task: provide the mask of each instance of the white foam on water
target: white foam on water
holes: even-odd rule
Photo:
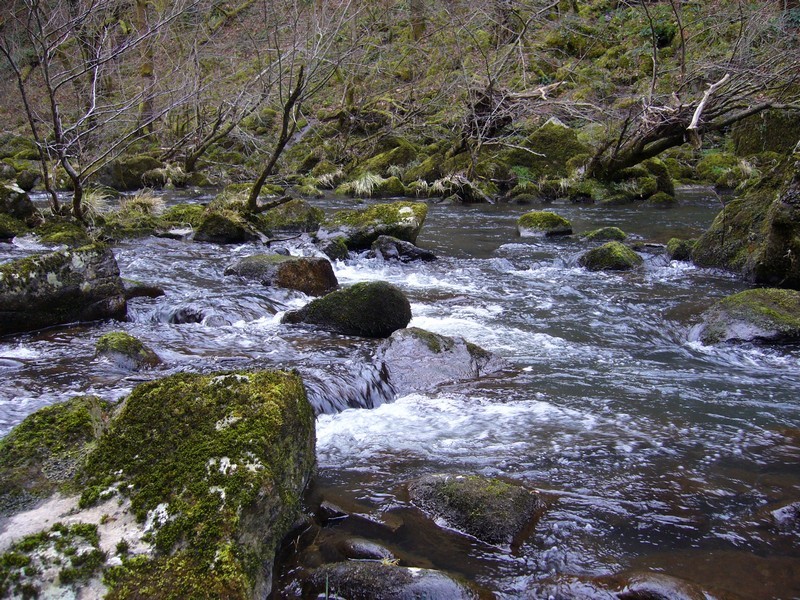
[[[0,345],[0,358],[20,359],[21,360],[39,358],[42,354],[42,352],[34,348],[20,344],[13,346],[6,346]]]

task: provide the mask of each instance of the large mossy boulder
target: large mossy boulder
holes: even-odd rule
[[[370,248],[371,244],[381,235],[389,235],[408,242],[415,243],[427,215],[428,207],[425,203],[402,201],[385,204],[376,204],[360,210],[345,210],[334,213],[331,218],[323,223],[317,235],[321,240],[342,238],[349,250],[361,250]]]
[[[476,378],[499,371],[508,366],[503,359],[459,337],[453,338],[413,327],[396,331],[378,347],[376,358],[385,367],[390,382],[398,394],[405,394],[415,391],[428,390],[447,382]]]
[[[405,600],[409,599],[444,600],[476,600],[480,597],[479,593],[468,584],[460,582],[440,571],[400,566],[389,561],[360,560],[323,565],[315,570],[305,586],[310,597],[321,598],[350,598],[362,600]]]
[[[68,488],[80,462],[106,429],[113,407],[104,401],[92,396],[75,397],[65,402],[42,408],[27,417],[0,441],[0,515],[17,512],[63,488]]]
[[[708,231],[699,238],[692,252],[692,259],[699,266],[720,268],[736,272],[752,283],[763,285],[800,289],[800,195],[800,154],[786,161],[772,174],[727,204],[715,219]]]
[[[543,236],[550,237],[568,235],[572,234],[572,225],[567,219],[555,213],[548,211],[531,211],[521,216],[517,221],[517,229],[520,236],[525,237]]]
[[[410,500],[434,520],[442,520],[449,526],[491,544],[506,545],[518,545],[528,536],[545,509],[545,504],[538,492],[530,490],[520,485],[495,478],[488,478],[476,475],[435,474],[424,476],[408,483]]]
[[[145,173],[163,167],[162,163],[153,157],[146,155],[137,155],[133,156],[120,158],[109,163],[99,172],[97,184],[121,191],[130,191],[139,189],[146,185],[143,179]]]
[[[800,339],[800,292],[792,290],[761,288],[744,291],[727,297],[719,301],[704,314],[696,335],[705,345],[723,342],[736,341],[792,342]]]
[[[406,327],[412,318],[410,304],[404,293],[398,288],[386,282],[379,281],[358,283],[314,300],[299,310],[287,312],[284,316],[282,322],[292,324],[303,323],[315,325],[327,331],[348,335],[375,338],[388,337],[395,331]]]
[[[194,241],[221,244],[239,244],[259,239],[258,235],[251,225],[237,211],[227,210],[209,211],[205,213],[197,226],[193,237]]]
[[[126,497],[136,518],[148,526],[153,553],[124,560],[121,566],[105,570],[109,598],[265,598],[271,590],[273,562],[278,545],[300,515],[301,495],[315,467],[315,420],[300,377],[295,373],[268,371],[209,374],[180,374],[138,386],[127,399],[122,410],[77,475],[84,488],[80,505],[88,506],[114,492]]]
[[[0,242],[6,242],[10,241],[15,237],[23,234],[27,232],[28,228],[25,223],[9,215],[0,213]]]
[[[782,154],[791,153],[800,138],[800,122],[795,111],[777,111],[767,110],[735,123],[731,130],[731,138],[737,156],[749,156],[766,152],[774,152]]]
[[[258,281],[266,286],[274,286],[297,290],[312,296],[321,296],[336,289],[338,285],[338,281],[330,263],[327,259],[319,257],[299,257],[274,254],[260,254],[243,258],[225,269],[225,275],[237,275],[244,278]]]
[[[555,178],[567,176],[569,170],[567,165],[570,160],[576,157],[589,154],[590,149],[578,139],[577,131],[566,126],[556,119],[547,122],[529,136],[522,145],[526,149],[518,149],[508,150],[502,157],[508,164],[527,169],[529,178],[535,180],[542,178]]]
[[[24,222],[29,226],[35,226],[41,222],[41,216],[28,195],[24,190],[14,183],[0,182],[0,213]]]
[[[271,231],[298,232],[313,232],[317,231],[325,216],[323,210],[312,206],[306,201],[299,199],[295,199],[271,209],[261,215],[260,220],[264,229]]]
[[[34,141],[23,136],[18,136],[9,132],[5,132],[0,135],[0,159],[11,158],[29,160],[39,160],[40,154],[37,146]]]
[[[631,270],[643,264],[643,258],[627,246],[618,241],[611,241],[597,248],[592,249],[580,256],[578,261],[579,265],[590,271],[624,271]]]
[[[34,330],[67,323],[108,319],[125,319],[127,308],[123,285],[116,260],[110,248],[97,244],[74,249],[50,253],[13,261],[0,266],[0,335]]]
[[[136,371],[143,369],[158,366],[162,362],[155,352],[135,337],[125,332],[116,331],[105,334],[99,338],[95,345],[96,355],[107,358],[120,368]]]

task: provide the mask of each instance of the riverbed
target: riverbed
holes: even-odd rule
[[[404,522],[380,539],[405,564],[442,569],[478,583],[501,598],[525,597],[541,582],[560,576],[592,577],[634,569],[650,569],[686,579],[709,589],[743,598],[800,598],[800,556],[796,531],[781,531],[770,524],[770,510],[800,499],[800,349],[796,346],[702,346],[691,334],[701,312],[719,298],[748,287],[731,275],[669,260],[661,247],[671,237],[694,238],[706,229],[722,204],[709,190],[681,190],[679,206],[672,209],[562,205],[547,207],[571,220],[577,233],[611,224],[625,230],[646,261],[642,269],[628,273],[591,273],[579,267],[576,259],[593,244],[580,238],[519,238],[514,221],[532,206],[432,204],[417,244],[436,253],[439,261],[402,265],[359,256],[333,263],[340,284],[382,279],[401,287],[412,302],[412,326],[464,338],[506,358],[511,368],[482,380],[452,383],[424,393],[398,395],[370,359],[378,342],[279,324],[282,313],[310,301],[300,292],[270,289],[222,273],[237,258],[264,251],[258,244],[223,246],[157,238],[121,242],[114,248],[123,277],[162,286],[166,296],[131,300],[128,322],[70,326],[0,340],[0,436],[36,409],[82,393],[120,399],[140,381],[176,372],[282,367],[299,369],[317,411],[318,474],[309,502],[326,498],[377,522]],[[434,472],[474,473],[507,478],[542,491],[550,505],[532,536],[513,552],[434,527],[409,506],[402,484],[415,477]],[[131,374],[94,355],[94,343],[103,334],[122,328],[151,346],[166,363],[153,371]],[[0,247],[0,260],[41,250],[32,239]],[[296,255],[317,252],[306,238],[281,243]],[[329,212],[358,203],[351,199],[331,198],[314,202]],[[292,594],[290,582],[281,580],[278,593]]]

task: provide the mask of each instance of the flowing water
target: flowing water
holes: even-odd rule
[[[438,262],[404,265],[357,257],[333,265],[341,284],[383,279],[401,287],[412,301],[413,325],[446,335],[458,335],[506,358],[512,367],[499,375],[397,398],[371,358],[377,342],[328,334],[278,323],[282,312],[310,300],[300,293],[270,289],[222,275],[234,259],[263,250],[252,244],[226,247],[156,238],[121,243],[115,250],[123,276],[164,287],[166,297],[130,301],[129,322],[74,326],[8,338],[0,341],[0,436],[37,408],[84,392],[119,399],[141,380],[175,372],[292,366],[302,372],[317,412],[318,474],[310,501],[327,498],[375,522],[405,521],[403,528],[388,528],[381,541],[405,563],[442,569],[471,579],[503,598],[524,597],[540,581],[559,575],[595,576],[631,569],[657,570],[744,598],[800,598],[800,565],[797,532],[778,531],[769,521],[770,510],[800,498],[800,347],[704,346],[691,337],[699,315],[712,301],[746,287],[732,276],[671,261],[654,245],[642,246],[645,268],[631,273],[589,273],[576,265],[588,243],[575,238],[517,238],[514,220],[529,208],[504,205],[456,206],[432,205],[418,244],[440,255]],[[409,508],[403,482],[430,472],[475,473],[508,478],[543,491],[550,506],[531,537],[518,549],[499,548],[434,527]],[[554,207],[580,232],[607,225],[618,225],[635,240],[664,243],[671,237],[691,237],[703,232],[720,208],[716,197],[684,191],[680,207],[670,210],[563,205]],[[133,376],[94,356],[94,343],[101,334],[121,327],[149,344],[165,360],[165,367]],[[37,249],[32,241],[1,248],[2,257],[20,256]],[[306,240],[287,242],[293,253],[315,253]],[[339,199],[320,201],[327,212],[353,202]],[[175,324],[176,316],[199,322]]]

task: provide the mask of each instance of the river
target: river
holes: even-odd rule
[[[380,540],[405,563],[442,569],[471,579],[503,598],[525,597],[541,581],[560,575],[595,576],[631,569],[652,569],[744,598],[800,598],[800,557],[796,534],[769,527],[769,510],[800,497],[800,347],[703,346],[690,335],[700,313],[715,300],[747,286],[730,275],[668,260],[658,246],[643,246],[644,268],[630,273],[589,273],[576,260],[591,244],[578,238],[518,238],[514,221],[530,207],[503,205],[433,206],[417,243],[441,257],[436,262],[404,265],[357,257],[333,264],[341,284],[384,279],[402,288],[411,300],[414,326],[449,335],[459,335],[506,358],[512,367],[499,376],[448,385],[429,392],[397,397],[369,359],[377,342],[279,324],[281,314],[310,300],[301,293],[270,289],[222,275],[225,268],[237,258],[261,251],[254,243],[228,247],[156,238],[122,242],[114,249],[124,277],[163,286],[165,297],[130,301],[129,322],[71,326],[0,340],[0,436],[37,408],[86,392],[116,400],[142,380],[175,372],[294,366],[303,374],[317,412],[318,475],[309,502],[325,497],[374,521],[403,520],[407,525]],[[513,552],[436,528],[410,508],[402,484],[415,477],[432,472],[476,473],[508,478],[543,491],[550,505],[531,538]],[[633,241],[664,243],[671,237],[698,236],[721,208],[714,193],[685,189],[676,209],[559,205],[551,208],[571,220],[577,233],[612,224],[624,229]],[[98,336],[122,328],[146,342],[163,358],[166,366],[134,376],[93,355]],[[0,247],[0,260],[39,250],[31,239]],[[354,203],[342,198],[317,202],[328,212]],[[306,240],[286,242],[292,253],[313,254]],[[174,324],[178,313],[200,322]],[[279,581],[287,596],[292,585]]]

